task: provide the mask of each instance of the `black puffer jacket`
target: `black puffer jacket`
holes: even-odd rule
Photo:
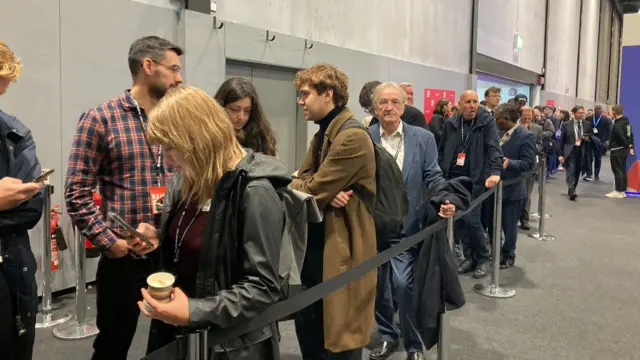
[[[207,222],[198,269],[195,298],[189,299],[190,328],[209,328],[215,332],[240,324],[259,314],[282,298],[279,274],[280,247],[285,221],[285,208],[274,188],[288,185],[292,179],[286,166],[274,158],[246,149],[247,154],[237,165],[235,169],[226,173],[216,187]],[[217,345],[215,339],[209,338],[209,345],[214,344],[215,353],[225,353],[221,358],[237,360],[265,360],[280,359],[276,340],[273,324]],[[173,263],[174,239],[167,236],[169,227],[180,205],[181,175],[175,175],[168,187],[163,214],[161,242],[161,267],[170,271]],[[169,339],[154,341],[152,332],[149,342],[155,342],[150,351],[165,345]]]

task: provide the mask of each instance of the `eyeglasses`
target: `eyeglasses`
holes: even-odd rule
[[[389,100],[387,99],[383,99],[378,102],[378,106],[381,108],[385,108],[390,104],[394,107],[399,107],[403,104],[400,100],[396,99]]]
[[[183,70],[182,69],[179,65],[170,65],[172,66],[165,65],[156,61],[152,60],[155,63],[165,68],[174,73],[179,73]]]

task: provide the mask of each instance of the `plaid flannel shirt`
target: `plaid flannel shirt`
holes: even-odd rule
[[[105,216],[109,212],[118,213],[126,222],[136,228],[140,222],[154,224],[149,188],[153,186],[165,186],[170,175],[164,168],[159,147],[150,145],[146,140],[145,133],[147,117],[127,90],[120,96],[84,113],[78,123],[69,159],[65,189],[65,195],[67,210],[74,223],[95,246],[107,248],[127,232]],[[95,205],[92,194],[97,187],[102,198],[100,208]]]

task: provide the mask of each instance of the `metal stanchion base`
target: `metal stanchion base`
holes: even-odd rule
[[[36,328],[47,328],[61,324],[71,319],[73,315],[70,311],[63,312],[53,311],[50,310],[45,313],[43,312],[36,314]]]
[[[476,284],[473,289],[479,294],[487,297],[503,299],[514,297],[516,293],[515,289],[504,287],[498,285],[488,284]]]
[[[538,213],[534,213],[530,214],[530,216],[531,219],[536,219],[536,220],[540,218],[540,214]],[[545,219],[547,219],[551,218],[551,215],[549,214],[545,214]]]
[[[99,331],[96,324],[95,319],[88,319],[82,324],[78,324],[75,320],[68,323],[64,325],[54,328],[53,333],[56,338],[63,340],[76,340],[88,338],[97,335]]]
[[[529,237],[531,237],[537,239],[541,241],[552,241],[556,240],[555,236],[545,233],[541,234],[538,232],[530,234],[529,233]]]

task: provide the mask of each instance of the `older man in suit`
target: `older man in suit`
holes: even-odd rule
[[[535,167],[536,155],[536,142],[535,135],[526,129],[523,125],[518,123],[519,113],[515,106],[508,105],[502,105],[495,112],[498,126],[504,133],[499,142],[504,155],[502,179],[506,181],[520,177],[524,173],[530,171]],[[502,227],[505,238],[501,251],[500,268],[508,268],[514,266],[517,235],[517,222],[522,208],[523,202],[527,197],[526,181],[522,180],[517,183],[505,186],[503,190],[502,207]],[[529,123],[533,115],[529,108],[527,114]]]
[[[399,86],[393,83],[383,83],[376,88],[373,95],[374,106],[376,106],[376,116],[381,122],[370,126],[370,132],[374,141],[382,145],[395,159],[402,172],[409,202],[409,211],[404,220],[403,232],[394,239],[377,239],[379,250],[382,251],[400,242],[404,238],[420,231],[420,222],[416,217],[416,210],[424,200],[425,188],[431,188],[445,180],[438,165],[437,147],[433,134],[421,128],[404,123],[401,118],[404,111],[407,95]],[[412,301],[413,266],[418,253],[417,249],[413,248],[395,257],[388,263],[381,266],[378,273],[378,284],[375,308],[375,317],[382,340],[382,345],[371,352],[370,359],[383,360],[391,356],[397,347],[402,336],[405,350],[410,360],[424,359],[422,342],[413,324]],[[453,216],[456,208],[447,202],[441,206],[440,216],[445,217]],[[399,330],[394,323],[394,300],[398,303],[400,325]]]
[[[520,109],[520,124],[535,136],[536,150],[536,165],[541,157],[546,155],[543,149],[543,128],[533,121],[534,115],[534,110],[531,108],[526,106]],[[530,228],[529,222],[530,218],[530,212],[531,198],[534,182],[534,178],[533,176],[526,179],[527,197],[524,199],[522,211],[520,217],[520,227],[524,230],[529,230]]]
[[[571,201],[575,201],[577,197],[576,190],[581,172],[583,152],[584,152],[591,135],[593,134],[593,126],[591,122],[584,121],[585,111],[583,106],[577,105],[572,110],[574,118],[564,122],[562,126],[559,144],[562,156],[558,157],[566,170],[566,181],[568,188],[568,196]]]

